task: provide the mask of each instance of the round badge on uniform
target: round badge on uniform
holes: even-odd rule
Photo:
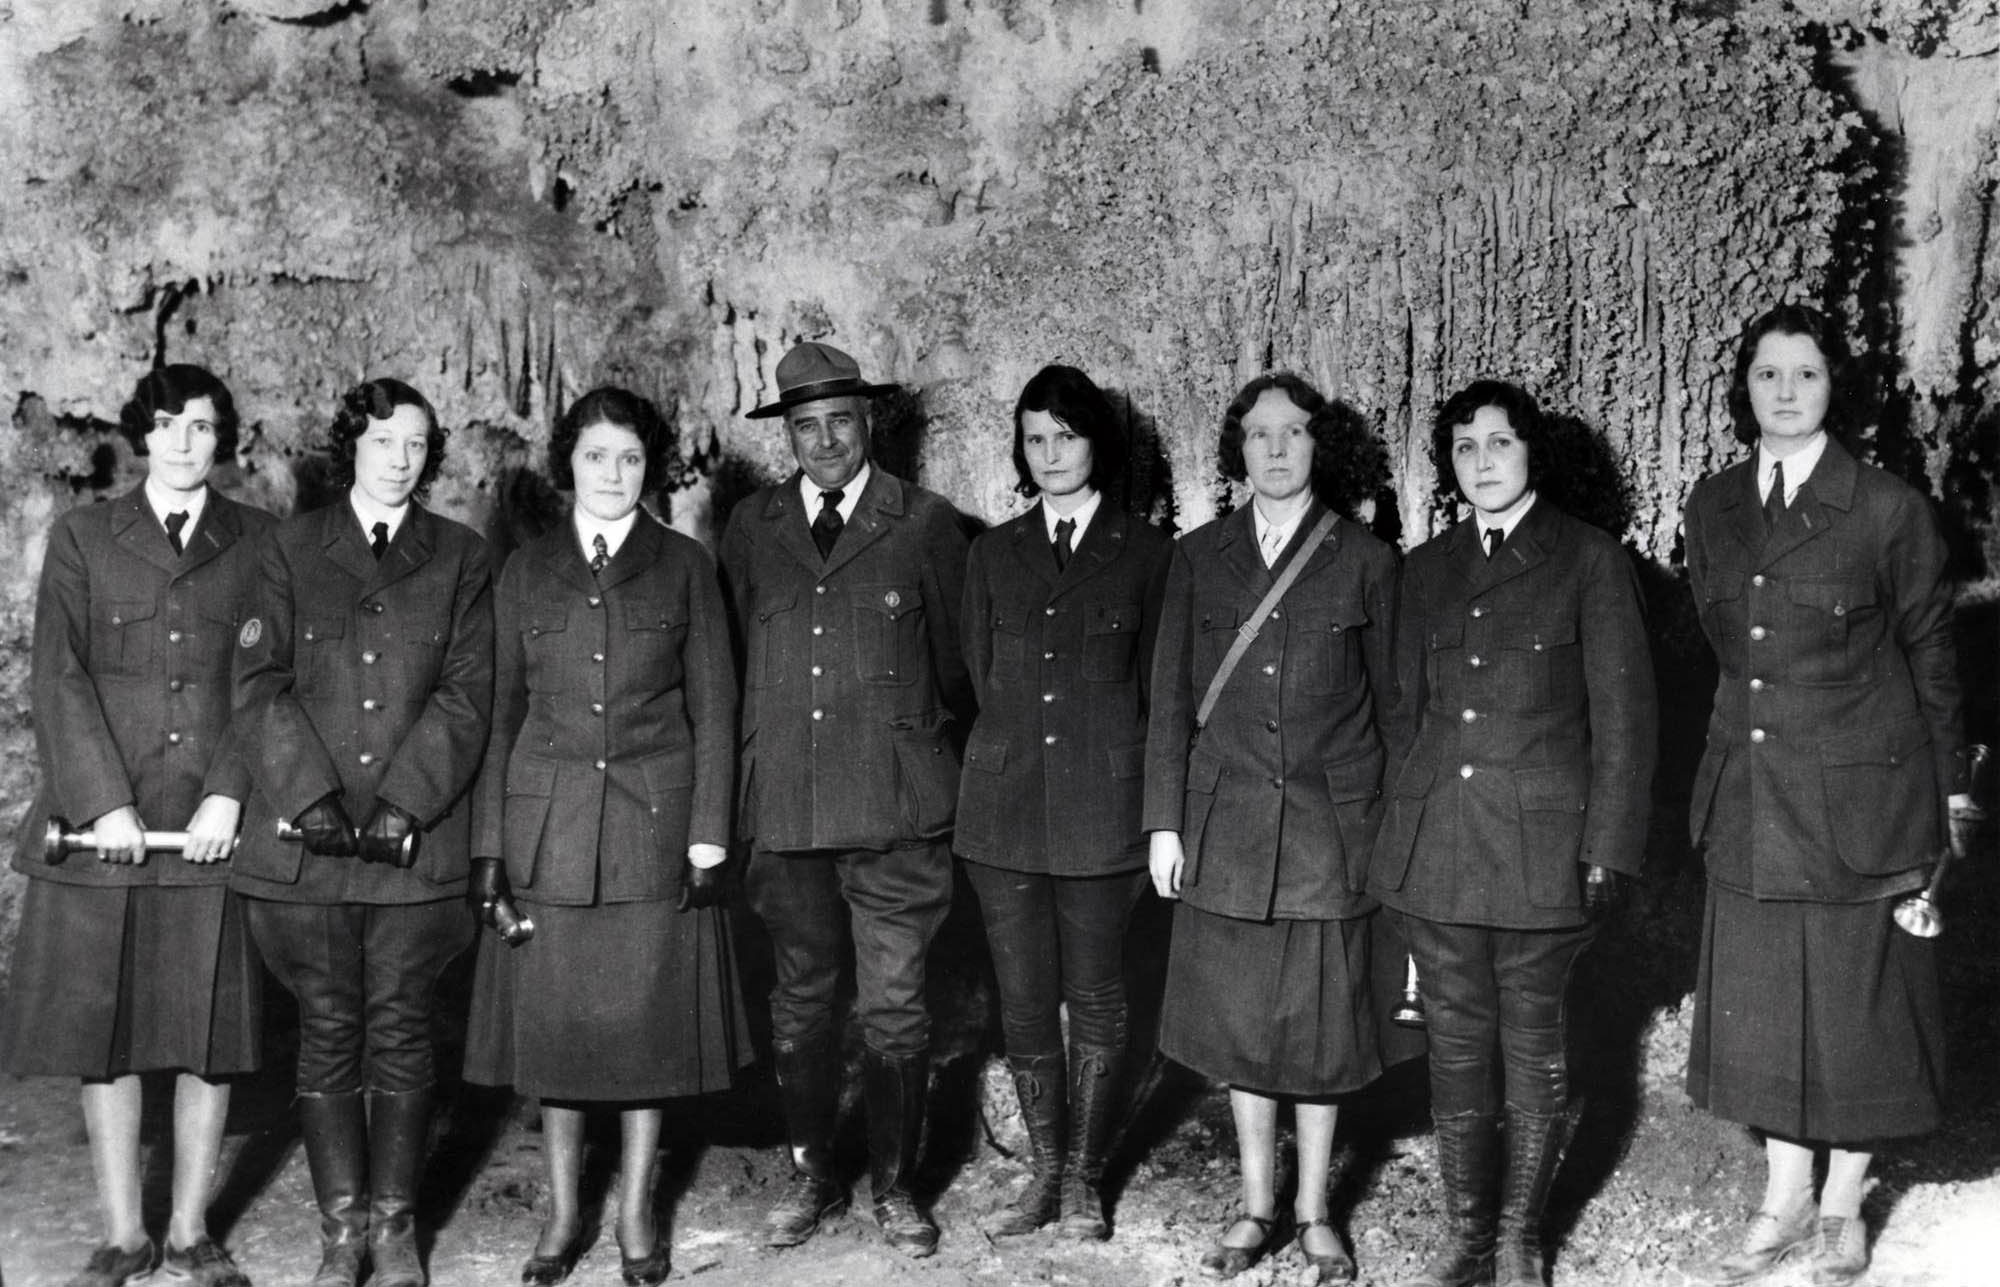
[[[884,596],[884,602],[887,607],[893,609],[899,606],[901,601],[900,594],[894,590],[888,590]]]
[[[261,618],[253,617],[244,622],[239,633],[239,645],[244,648],[254,647],[261,639],[262,631]]]

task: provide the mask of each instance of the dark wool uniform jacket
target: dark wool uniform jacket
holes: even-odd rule
[[[1693,596],[1721,668],[1707,742],[1692,796],[1691,833],[1706,849],[1708,876],[1720,886],[1762,898],[1846,902],[1883,898],[1919,886],[1943,845],[1946,801],[1955,781],[1961,732],[1945,548],[1926,499],[1906,484],[1855,459],[1832,440],[1778,525],[1766,538],[1753,457],[1701,481],[1691,496],[1684,525]]]
[[[1404,566],[1398,621],[1398,708],[1390,730],[1401,768],[1391,773],[1386,813],[1372,868],[1371,888],[1389,906],[1433,921],[1521,929],[1554,928],[1583,923],[1579,864],[1593,864],[1636,876],[1643,856],[1657,743],[1656,687],[1633,561],[1610,536],[1537,499],[1491,559],[1485,555],[1477,522],[1468,518],[1412,552]]]
[[[109,503],[74,509],[60,516],[50,535],[39,587],[33,646],[32,702],[42,782],[14,868],[28,875],[68,883],[106,886],[219,884],[229,879],[229,863],[194,864],[173,853],[155,853],[140,865],[100,862],[90,853],[73,854],[59,867],[44,864],[40,843],[49,816],[60,816],[80,827],[123,805],[133,805],[147,829],[182,830],[207,794],[244,800],[250,779],[230,727],[230,667],[237,631],[254,589],[258,551],[276,522],[270,515],[209,490],[199,521],[176,556],[140,485]]]
[[[489,569],[484,541],[477,534],[414,503],[379,563],[347,497],[332,505],[285,520],[264,548],[255,614],[240,630],[235,672],[235,715],[255,785],[245,812],[232,886],[247,895],[287,902],[409,904],[462,894],[469,873],[470,807],[468,789],[485,751],[492,698],[493,634]],[[423,830],[417,860],[412,869],[305,853],[302,844],[278,841],[274,828],[334,791],[357,828],[364,827],[379,797],[414,814]]]
[[[979,707],[965,754],[953,848],[964,857],[1005,869],[1065,876],[1098,876],[1145,865],[1147,840],[1140,824],[1151,663],[1171,539],[1149,524],[1102,501],[1064,568],[1058,572],[1041,504],[972,542],[962,617],[964,649]]]
[[[1393,635],[1398,566],[1395,552],[1353,521],[1338,519],[1230,676],[1205,729],[1190,747],[1200,700],[1237,632],[1325,510],[1315,501],[1272,570],[1264,567],[1249,504],[1180,538],[1170,563],[1155,654],[1143,827],[1181,832],[1185,854],[1182,900],[1199,910],[1240,919],[1344,919],[1366,914],[1377,905],[1364,891],[1377,826],[1385,751],[1378,727],[1393,694]]]
[[[823,562],[811,536],[796,475],[741,501],[730,515],[719,558],[744,669],[739,792],[741,803],[739,836],[770,852],[885,849],[901,843],[941,838],[952,830],[960,756],[952,722],[969,718],[972,702],[957,624],[968,548],[956,513],[943,498],[892,476],[876,466],[829,558]]]
[[[476,855],[504,858],[514,894],[543,903],[572,905],[673,899],[679,895],[688,843],[728,844],[736,741],[736,680],[726,616],[713,562],[700,545],[641,512],[614,557],[594,577],[571,520],[513,554],[501,576],[495,598],[495,697],[492,732],[475,795]]]

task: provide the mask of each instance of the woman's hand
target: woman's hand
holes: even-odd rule
[[[1583,905],[1588,919],[1598,922],[1610,919],[1621,910],[1626,900],[1627,889],[1624,877],[1616,871],[1596,864],[1586,864],[1583,869],[1582,886]]]
[[[696,841],[688,846],[682,886],[676,905],[679,911],[712,907],[721,900],[723,891],[722,865],[727,860],[727,851],[723,846]]]
[[[204,797],[187,824],[185,841],[182,852],[184,860],[192,863],[209,864],[227,859],[232,853],[240,821],[241,805],[239,801],[218,794],[209,794]]]
[[[1184,848],[1179,833],[1169,830],[1158,830],[1150,833],[1149,850],[1149,869],[1155,891],[1162,898],[1177,899],[1180,893],[1184,860]]]
[[[142,865],[146,860],[144,825],[134,806],[128,805],[111,811],[96,819],[91,829],[95,838],[97,855],[100,861],[131,865]]]

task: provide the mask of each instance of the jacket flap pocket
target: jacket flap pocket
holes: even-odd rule
[[[106,604],[103,610],[104,619],[114,626],[123,626],[151,618],[156,614],[157,604],[153,599],[113,600]]]
[[[309,642],[342,638],[346,633],[347,620],[344,616],[305,617],[300,624],[299,637],[302,641]]]
[[[851,595],[856,609],[870,611],[893,621],[914,610],[920,605],[920,598],[915,588],[907,585],[876,584],[855,587]]]
[[[1090,607],[1085,625],[1086,633],[1092,635],[1136,633],[1139,627],[1140,615],[1139,605],[1135,603],[1097,604]]]
[[[1189,759],[1187,781],[1188,789],[1205,793],[1214,793],[1222,772],[1222,762],[1218,757],[1198,752]]]
[[[999,774],[1004,768],[1007,757],[1007,747],[1004,741],[996,737],[981,736],[975,724],[975,730],[966,748],[963,764],[968,769],[974,769],[991,774]]]
[[[1830,767],[1861,765],[1897,765],[1922,752],[1932,742],[1929,730],[1920,717],[1913,716],[1885,727],[1860,730],[1828,738],[1821,745],[1821,764]]]
[[[1580,772],[1566,767],[1551,767],[1517,770],[1514,775],[1519,805],[1523,811],[1583,812],[1586,806],[1587,791]]]
[[[1873,605],[1877,599],[1873,582],[1862,580],[1843,580],[1799,579],[1791,582],[1786,589],[1792,603],[1817,609],[1835,616],[1845,616],[1849,611]]]
[[[1360,755],[1325,764],[1324,771],[1330,798],[1336,802],[1342,802],[1371,799],[1380,794],[1381,757],[1376,751],[1370,750]]]
[[[1745,579],[1743,573],[1733,570],[1713,572],[1704,581],[1704,596],[1706,600],[1712,602],[1736,599],[1742,597]]]
[[[1241,611],[1234,604],[1225,604],[1202,610],[1199,619],[1199,627],[1204,630],[1232,630],[1236,629],[1242,617]]]
[[[1395,795],[1408,797],[1424,797],[1429,793],[1435,777],[1436,765],[1430,761],[1406,761],[1394,784]]]
[[[1578,625],[1573,617],[1541,617],[1524,614],[1518,621],[1508,623],[1503,639],[1503,646],[1538,651],[1551,647],[1576,643]]]
[[[694,757],[691,750],[679,749],[648,756],[639,763],[649,795],[656,799],[668,793],[691,788],[694,780]]]
[[[754,600],[753,611],[759,621],[767,621],[776,614],[791,610],[796,604],[798,589],[791,583],[781,583],[759,588]]]
[[[1463,617],[1455,614],[1449,618],[1432,624],[1429,635],[1429,647],[1434,651],[1439,649],[1460,647],[1463,642],[1464,624]]]
[[[1126,780],[1138,778],[1143,775],[1146,749],[1144,742],[1137,742],[1106,749],[1110,773],[1114,779]]]
[[[506,795],[547,796],[552,794],[557,772],[555,761],[527,756],[516,756],[509,764],[506,782]]]
[[[527,615],[524,625],[525,632],[531,636],[566,631],[569,613],[567,603],[536,604]]]
[[[662,599],[627,602],[624,607],[624,614],[628,630],[667,630],[686,623],[670,601]]]
[[[203,597],[197,601],[197,611],[202,618],[210,621],[233,626],[238,623],[241,617],[242,602],[238,599],[228,596],[216,596],[212,598]]]
[[[1367,625],[1369,621],[1368,613],[1360,600],[1332,603],[1323,609],[1309,614],[1301,614],[1299,620],[1302,628],[1338,634]]]

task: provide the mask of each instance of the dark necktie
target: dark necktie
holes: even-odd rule
[[[602,533],[593,535],[593,548],[594,552],[589,565],[594,576],[600,574],[608,563],[610,556],[606,539]]]
[[[1484,532],[1486,556],[1489,560],[1496,554],[1504,539],[1504,532],[1498,528],[1489,528]]]
[[[372,525],[371,553],[378,562],[382,558],[389,544],[389,531],[387,523],[378,522]]]
[[[812,535],[823,560],[829,557],[844,524],[838,508],[844,497],[844,492],[839,488],[822,490],[822,508],[810,527]]]
[[[1771,486],[1764,502],[1763,511],[1767,532],[1774,529],[1781,519],[1787,508],[1785,497],[1785,484],[1782,461],[1774,462]]]
[[[1055,527],[1055,539],[1053,545],[1055,561],[1059,571],[1065,568],[1073,550],[1072,544],[1076,521],[1065,518],[1059,520]]]
[[[165,525],[169,541],[176,556],[184,551],[184,545],[181,533],[188,521],[188,514],[184,511],[176,511],[166,516]]]

